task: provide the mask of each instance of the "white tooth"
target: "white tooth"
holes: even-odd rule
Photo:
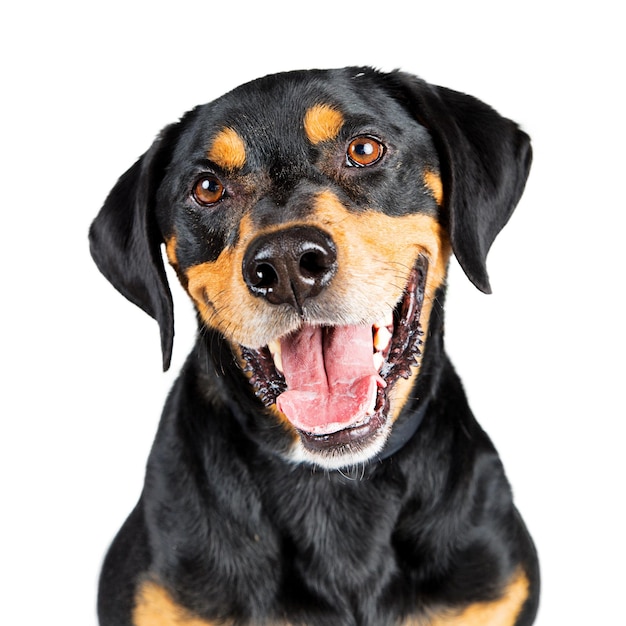
[[[375,352],[373,355],[373,359],[374,367],[377,372],[381,369],[384,363],[384,358],[382,353],[380,352]]]
[[[268,347],[272,356],[276,368],[281,374],[283,373],[281,352],[280,343],[277,339],[268,343]]]
[[[393,316],[393,311],[389,310],[387,314],[382,318],[372,325],[375,330],[382,328],[386,328],[393,332],[394,323]]]
[[[373,339],[373,343],[375,350],[383,352],[388,346],[392,338],[392,334],[386,326],[376,329]]]

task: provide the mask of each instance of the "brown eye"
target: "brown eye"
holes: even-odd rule
[[[383,156],[384,148],[383,144],[373,137],[365,136],[361,136],[352,140],[348,146],[347,155],[347,164],[351,166],[361,167],[371,165],[377,162]]]
[[[210,206],[215,204],[220,201],[224,194],[224,187],[217,177],[213,175],[205,175],[196,182],[193,192],[193,196],[198,203],[204,206]]]

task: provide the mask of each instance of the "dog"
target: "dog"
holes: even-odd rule
[[[190,112],[165,129],[113,188],[90,228],[90,251],[101,272],[123,295],[158,321],[164,368],[169,367],[173,340],[173,305],[165,269],[166,259],[194,304],[199,327],[196,343],[167,399],[139,501],[108,550],[100,578],[98,610],[101,626],[528,626],[535,621],[539,595],[539,568],[535,546],[518,512],[496,450],[471,413],[460,381],[444,350],[443,327],[447,268],[453,254],[477,289],[490,293],[486,254],[521,197],[531,165],[530,138],[519,126],[472,96],[433,85],[405,72],[356,67],[287,72],[258,79]]]

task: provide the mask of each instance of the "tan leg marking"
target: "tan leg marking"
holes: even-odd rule
[[[214,163],[224,170],[229,171],[240,169],[244,166],[246,159],[245,143],[235,130],[227,127],[218,133],[213,142],[207,154],[208,158]]]
[[[143,584],[138,594],[132,618],[133,626],[217,626],[218,622],[209,622],[196,617],[175,603],[168,592],[161,586],[153,582],[149,581]],[[228,625],[219,622],[223,626]]]
[[[133,626],[232,626],[233,622],[229,620],[205,620],[197,617],[184,608],[175,603],[168,591],[158,584],[152,581],[147,581],[141,587],[137,595],[136,602],[132,617]],[[282,621],[264,622],[264,626],[294,626],[289,622]],[[249,626],[254,626],[251,622]]]
[[[323,104],[319,104],[310,108],[306,113],[304,119],[304,127],[306,135],[311,143],[316,144],[333,139],[337,136],[343,124],[344,120],[343,115],[331,106]]]
[[[402,626],[515,626],[524,603],[528,597],[529,587],[529,582],[524,572],[518,571],[506,588],[501,598],[495,601],[473,604],[460,611],[443,611],[429,619],[411,619],[404,622]]]
[[[508,586],[499,600],[473,604],[460,611],[444,611],[430,618],[411,618],[403,622],[402,626],[514,626],[528,594],[529,586],[528,580],[523,572],[519,572]],[[152,581],[148,581],[143,584],[138,593],[132,618],[133,626],[229,626],[230,622],[217,622],[200,619],[175,603],[171,596],[163,587]],[[284,622],[276,622],[273,626],[290,626]]]

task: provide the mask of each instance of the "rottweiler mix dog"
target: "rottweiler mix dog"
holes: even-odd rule
[[[148,463],[143,493],[106,556],[99,592],[99,615],[102,626],[527,626],[534,621],[538,603],[539,575],[535,547],[515,507],[498,454],[474,417],[442,343],[447,264],[453,253],[476,288],[490,292],[485,256],[522,194],[531,162],[530,139],[517,125],[470,96],[432,85],[402,72],[383,73],[367,67],[282,73],[256,80],[194,110],[163,130],[149,150],[120,178],[90,229],[91,252],[100,270],[122,294],[158,321],[165,368],[169,364],[173,338],[173,307],[160,246],[198,311],[198,340],[169,396]]]

